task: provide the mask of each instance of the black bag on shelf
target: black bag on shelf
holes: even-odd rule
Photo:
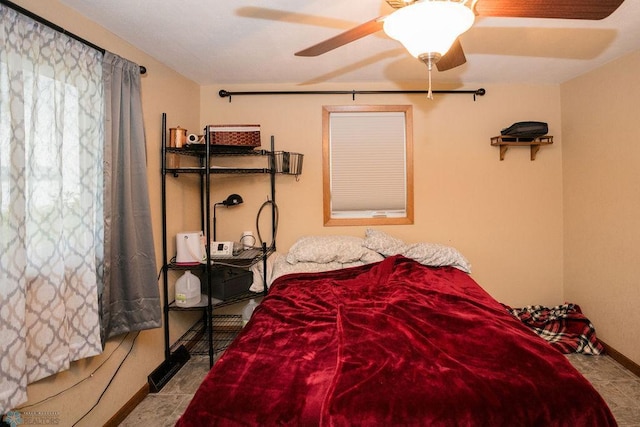
[[[546,135],[548,132],[548,126],[546,122],[528,121],[524,121],[522,122],[517,122],[506,128],[502,129],[501,135],[510,137],[530,139],[534,139]]]

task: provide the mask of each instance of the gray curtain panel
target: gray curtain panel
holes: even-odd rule
[[[157,277],[157,270],[153,240],[147,178],[145,137],[142,110],[139,65],[106,51],[103,61],[103,73],[106,109],[105,114],[105,259],[103,288],[99,289],[101,322],[101,335],[103,343],[107,338],[127,332],[161,327],[161,308]]]

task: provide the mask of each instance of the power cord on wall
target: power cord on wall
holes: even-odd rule
[[[111,358],[119,348],[121,348],[126,339],[130,336],[131,333],[126,333],[116,347],[103,362],[86,377],[61,391],[37,402],[17,408],[16,410],[21,411],[39,405],[57,397],[76,387],[85,381],[93,377]],[[129,356],[141,331],[137,331],[132,341],[131,345],[126,354],[111,377],[95,404],[81,417],[72,425],[75,426],[95,409],[110,386],[121,368]]]
[[[140,331],[138,331],[133,339],[130,347],[127,353],[120,363],[109,381],[103,390],[95,404],[81,417],[72,425],[72,427],[76,426],[79,422],[92,412],[98,405],[106,392],[112,383],[119,371],[129,356],[133,349],[136,341],[140,334]]]
[[[62,390],[57,393],[47,397],[39,401],[22,407],[16,408],[16,410],[21,411],[39,405],[48,401],[70,390],[79,385],[85,381],[93,377],[97,371],[101,369],[111,358],[129,336],[128,332],[120,341],[117,346],[102,363],[87,376],[74,384]]]

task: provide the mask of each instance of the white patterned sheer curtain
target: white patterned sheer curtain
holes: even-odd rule
[[[103,128],[104,106],[102,76],[102,54],[64,35],[35,22],[4,6],[0,8],[0,255],[0,414],[26,401],[26,384],[68,368],[71,361],[101,353],[101,348],[97,285],[100,281],[104,262],[103,213]]]

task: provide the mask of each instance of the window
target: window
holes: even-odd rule
[[[65,259],[64,277],[71,275],[70,270],[75,274],[87,276],[83,271],[94,264],[96,260],[87,255],[86,265],[81,266],[68,261],[76,256],[75,251],[85,254],[97,252],[100,263],[102,255],[101,217],[103,168],[102,140],[96,137],[102,134],[101,96],[80,95],[83,89],[60,72],[55,79],[50,72],[36,72],[26,68],[22,73],[22,90],[18,92],[3,91],[4,98],[25,107],[19,110],[21,120],[16,124],[16,110],[11,117],[9,108],[1,110],[0,141],[0,214],[3,227],[18,226],[12,223],[20,212],[20,226],[25,226],[26,270],[27,276],[31,281],[41,276],[52,276],[47,266],[56,255],[58,261]],[[101,76],[99,67],[95,76],[91,76],[91,84],[101,85]],[[0,74],[9,75],[8,65],[0,62]],[[2,240],[13,233],[8,227],[0,233]],[[96,66],[100,67],[99,56],[96,56]]]
[[[413,168],[412,145],[412,106],[324,106],[323,111],[323,176],[324,224],[329,226],[340,225],[366,225],[413,224]]]

